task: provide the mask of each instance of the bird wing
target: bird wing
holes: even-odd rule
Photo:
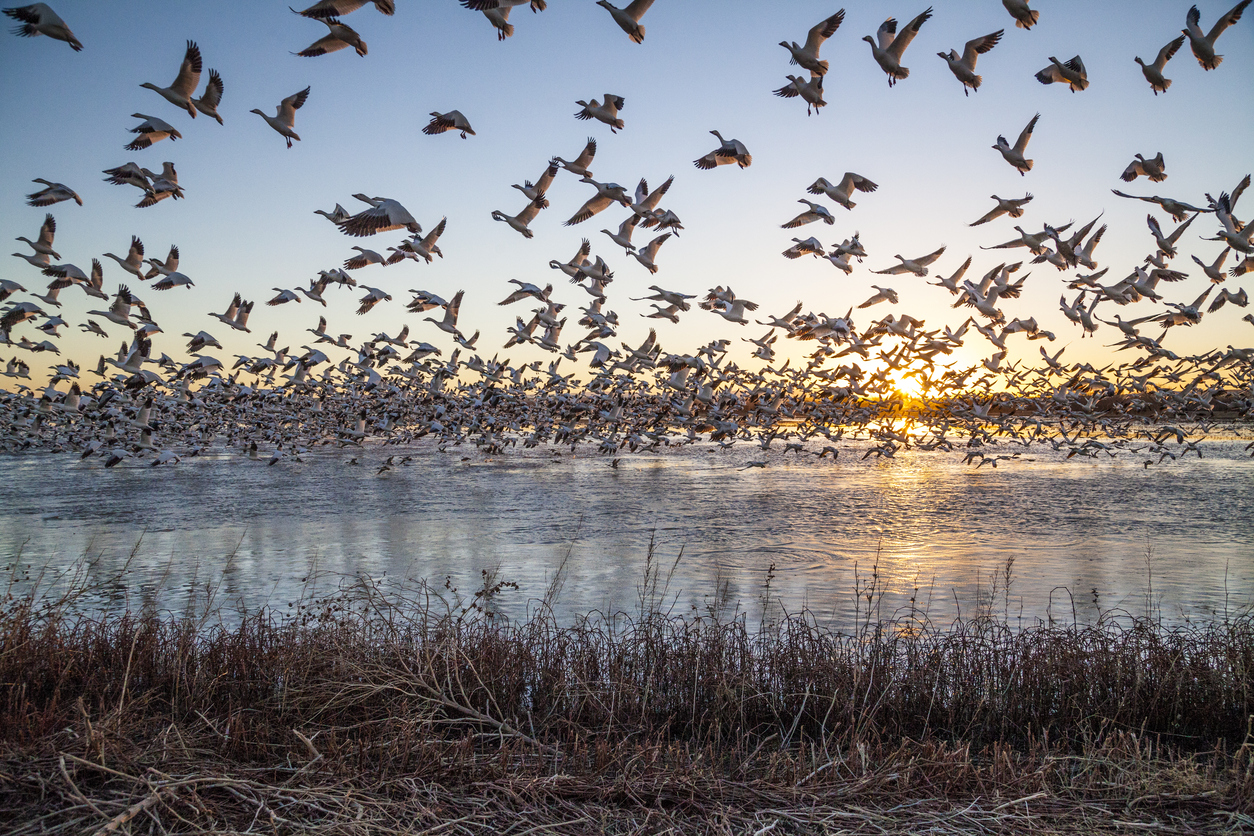
[[[445,231],[447,218],[445,217],[428,233],[426,237],[422,239],[422,245],[429,249]]]
[[[805,44],[805,50],[816,57],[823,42],[834,34],[843,22],[845,11],[842,9],[814,26],[809,30]]]
[[[455,325],[458,317],[460,305],[464,295],[464,290],[459,290],[445,307],[446,312],[445,316],[445,320]]]
[[[1042,84],[1048,84],[1067,81],[1058,65],[1051,63],[1050,65],[1035,74],[1035,78]]]
[[[310,46],[295,54],[301,57],[315,57],[334,52],[346,48],[349,44],[335,35],[328,33]]]
[[[538,192],[547,192],[552,183],[555,178],[558,168],[557,164],[551,162],[534,186]]]
[[[776,96],[787,98],[793,98],[800,95],[796,81],[791,81],[783,87],[773,91]]]
[[[1153,234],[1158,237],[1163,237],[1160,225],[1152,215],[1147,215],[1147,225]]]
[[[651,240],[645,248],[645,254],[649,259],[653,259],[663,243],[670,237],[672,233],[667,232]]]
[[[887,50],[892,44],[897,32],[898,23],[896,19],[891,17],[883,22],[878,29],[876,36],[880,50]]]
[[[586,169],[588,165],[593,159],[597,151],[597,139],[589,137],[584,148],[576,158],[573,164]]]
[[[877,184],[864,177],[853,172],[846,172],[837,188],[846,194],[851,194],[854,189],[868,193],[873,192],[878,188]]]
[[[216,109],[220,103],[224,92],[224,83],[219,73],[211,68],[209,80],[204,93],[199,102],[210,109]]]
[[[1165,65],[1176,53],[1182,45],[1186,36],[1182,34],[1168,43],[1160,49],[1154,64],[1161,70]]]
[[[1014,146],[1014,151],[1021,155],[1025,152],[1028,142],[1031,137],[1040,114],[1038,112],[1028,123],[1019,136]]]
[[[999,204],[969,226],[973,226],[981,225],[997,218],[1004,214],[1004,211]]]
[[[996,46],[1004,33],[1003,29],[971,40],[965,44],[962,61],[970,68],[974,69],[978,55],[986,53]]]
[[[531,222],[537,216],[539,212],[547,203],[541,195],[540,197],[528,204],[516,217],[519,222],[525,225]]]
[[[195,42],[188,40],[187,48],[177,76],[170,86],[172,90],[176,91],[189,98],[194,94],[199,84],[200,75],[202,70],[202,57],[199,48]]]
[[[928,266],[936,260],[944,253],[946,246],[942,246],[937,250],[932,253],[912,260],[922,266]]]
[[[51,213],[47,213],[39,233],[38,242],[42,245],[49,247],[53,244],[56,228],[56,222],[54,217]]]
[[[1251,0],[1243,0],[1226,14],[1220,17],[1212,27],[1206,39],[1213,44],[1220,34],[1230,26],[1239,21],[1246,7],[1250,4]]]
[[[280,104],[278,117],[282,120],[289,126],[294,125],[295,111],[301,108],[307,99],[311,88],[308,86],[301,91],[283,99]]]
[[[355,11],[365,5],[368,0],[318,0],[320,1],[297,14],[314,19],[322,19],[338,17]],[[381,6],[380,10],[387,14],[393,14]]]
[[[896,37],[888,49],[899,61],[905,50],[917,34],[922,25],[932,16],[932,7],[928,7],[925,11],[912,20]]]
[[[633,19],[638,22],[653,4],[654,0],[634,0],[622,10]],[[1246,0],[1246,4],[1250,1]]]

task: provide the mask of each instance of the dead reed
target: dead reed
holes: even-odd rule
[[[559,623],[546,601],[516,623],[495,614],[494,602],[508,587],[485,573],[483,589],[465,598],[421,584],[388,588],[362,581],[283,613],[266,608],[229,625],[201,617],[81,612],[69,596],[51,602],[11,592],[0,611],[0,831],[13,834],[107,833],[796,833],[1247,832],[1254,827],[1254,617],[1248,613],[1211,623],[1168,626],[1148,618],[1104,618],[1096,624],[1015,628],[987,614],[938,629],[914,612],[899,620],[863,619],[854,635],[825,629],[806,614],[782,613],[752,626],[742,617],[666,610],[655,571],[636,612]]]

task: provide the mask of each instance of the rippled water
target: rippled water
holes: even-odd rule
[[[741,444],[727,452],[698,445],[622,457],[616,469],[590,451],[513,450],[502,456],[486,456],[469,445],[438,451],[435,445],[315,451],[274,467],[233,454],[188,460],[174,467],[120,466],[111,470],[69,454],[6,458],[8,477],[0,487],[0,546],[7,560],[61,572],[87,555],[93,575],[107,578],[132,559],[123,582],[110,588],[96,605],[115,608],[141,599],[175,609],[205,580],[221,580],[223,599],[236,604],[284,603],[300,596],[310,576],[324,587],[360,573],[424,579],[470,591],[486,568],[521,586],[501,598],[504,611],[520,616],[565,563],[559,609],[566,613],[635,608],[651,541],[664,577],[681,552],[667,588],[676,610],[738,607],[752,618],[761,616],[765,580],[773,563],[769,595],[791,611],[804,607],[841,629],[853,624],[857,587],[878,567],[882,616],[906,606],[918,586],[918,603],[939,623],[986,604],[996,576],[995,611],[1016,619],[1094,617],[1098,611],[1121,607],[1139,615],[1156,606],[1165,619],[1210,617],[1254,602],[1254,462],[1238,441],[1206,441],[1206,457],[1142,466],[1150,453],[1068,459],[1044,446],[995,468],[964,465],[959,454],[900,451],[894,460],[862,459],[855,443],[835,461]],[[378,465],[391,453],[413,455],[412,463],[377,476]],[[1005,565],[1013,558],[1009,595],[1002,587]],[[768,467],[740,469],[765,457]],[[995,452],[1022,451],[1003,444]]]

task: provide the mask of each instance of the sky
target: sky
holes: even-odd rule
[[[694,295],[720,284],[761,305],[756,316],[784,314],[800,299],[807,310],[839,315],[873,295],[872,283],[897,289],[902,301],[854,312],[858,328],[891,313],[921,317],[929,329],[963,322],[948,293],[913,276],[876,276],[871,271],[947,246],[931,273],[947,276],[972,254],[971,279],[1026,250],[980,251],[1016,236],[1012,218],[970,228],[992,205],[989,195],[1036,196],[1019,222],[1028,230],[1101,216],[1109,228],[1096,253],[1107,283],[1126,275],[1154,249],[1145,215],[1175,226],[1157,207],[1110,194],[1166,195],[1201,206],[1254,169],[1254,11],[1224,33],[1218,43],[1222,66],[1205,73],[1185,45],[1166,67],[1172,88],[1155,97],[1132,58],[1152,59],[1184,26],[1188,2],[1040,2],[1040,24],[1020,30],[999,1],[940,3],[904,56],[911,75],[891,89],[863,38],[893,15],[905,26],[927,3],[848,2],[843,26],[823,46],[826,108],[809,117],[803,102],[772,95],[797,69],[779,40],[804,41],[808,29],[840,8],[838,3],[658,0],[644,18],[645,43],[635,45],[592,0],[549,0],[547,12],[512,11],[515,35],[501,42],[485,17],[450,0],[399,0],[391,18],[367,6],[343,19],[370,45],[366,58],[347,50],[311,59],[293,55],[325,34],[324,24],[294,15],[284,2],[58,2],[51,4],[85,45],[82,53],[46,38],[0,37],[0,231],[34,238],[47,210],[57,217],[56,250],[84,270],[105,251],[124,255],[133,234],[158,258],[176,243],[195,288],[160,292],[131,283],[163,328],[153,348],[185,361],[183,333],[207,330],[225,345],[207,352],[229,364],[279,330],[279,346],[313,343],[309,329],[325,314],[329,334],[352,333],[354,343],[411,325],[410,336],[452,351],[452,338],[403,308],[412,287],[450,297],[464,288],[460,328],[481,333],[477,354],[552,360],[536,347],[503,351],[507,327],[533,305],[498,306],[516,279],[554,287],[553,298],[568,305],[564,345],[584,334],[573,322],[590,297],[547,264],[572,258],[585,236],[616,273],[606,307],[620,314],[619,341],[638,344],[653,326],[665,351],[690,352],[712,339],[733,338],[733,358],[744,363],[765,326],[740,327],[695,307],[675,323],[641,318],[649,303],[629,301],[653,284]],[[661,248],[653,276],[599,231],[616,229],[629,211],[616,206],[573,228],[561,225],[593,192],[573,174],[560,172],[529,241],[489,216],[493,209],[516,214],[527,200],[510,185],[538,178],[554,154],[573,159],[590,135],[599,140],[594,174],[632,189],[643,176],[653,186],[676,176],[661,206],[677,213],[686,228]],[[447,216],[442,260],[352,271],[358,282],[392,292],[395,300],[357,317],[358,290],[332,288],[325,309],[311,302],[265,307],[275,288],[295,288],[354,254],[354,243],[385,253],[404,232],[350,239],[313,210],[363,209],[353,193],[397,198],[429,230]],[[1118,331],[1105,325],[1089,340],[1057,308],[1069,275],[1035,264],[1022,297],[1002,303],[1008,318],[1035,316],[1073,361],[1107,362]],[[203,115],[195,120],[140,84],[172,82],[189,39],[225,80],[222,127]],[[1180,354],[1254,344],[1254,331],[1231,304],[1191,329],[1175,328],[1164,344]],[[131,334],[114,325],[107,340],[77,332],[96,302],[72,287],[63,292],[61,355],[92,365]],[[153,170],[174,161],[187,198],[138,210],[139,190],[105,184],[102,171],[132,160]],[[1168,301],[1191,302],[1208,284],[1189,255],[1211,262],[1219,252],[1213,216],[1192,225],[1172,266],[1191,276],[1165,290]],[[795,236],[836,243],[858,231],[870,256],[849,277],[822,259],[781,257]],[[978,59],[984,85],[969,97],[936,53],[1004,28],[1001,44]],[[804,191],[819,176],[836,181],[849,170],[880,184],[850,211]],[[295,123],[301,140],[292,149],[254,113],[307,86],[312,90]],[[717,146],[711,128],[748,145],[754,165],[698,171],[691,162]],[[1063,61],[1080,54],[1092,85],[1079,94],[1032,78],[1054,55]],[[1041,118],[1027,150],[1036,167],[1022,177],[991,147],[1000,133],[1011,141],[1038,111]],[[127,152],[136,113],[156,115],[178,127],[184,139]],[[625,98],[623,131],[575,119],[576,103],[608,93]],[[85,201],[38,209],[24,205],[35,176],[67,184]],[[1161,184],[1118,180],[1134,153],[1164,153],[1169,178]],[[236,291],[257,302],[247,334],[235,334],[206,314],[224,311]],[[432,110],[464,112],[477,135],[422,135]],[[829,205],[837,223],[782,230],[805,197]],[[0,275],[37,291],[48,281],[20,259],[6,258]],[[58,358],[1,347],[0,359],[19,353],[37,378]],[[1098,307],[1100,318],[1142,316],[1164,310],[1144,302],[1126,308]],[[996,350],[976,334],[958,356],[974,363]],[[1204,30],[1233,4],[1199,2]],[[1016,336],[1009,359],[1036,357],[1039,344]],[[780,339],[779,356],[801,357],[815,345]],[[105,258],[105,290],[131,277]],[[13,334],[43,338],[27,323]]]

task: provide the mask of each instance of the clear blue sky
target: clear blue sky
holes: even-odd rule
[[[157,257],[177,243],[196,288],[163,293],[135,287],[164,329],[153,348],[182,359],[183,331],[208,330],[227,347],[209,352],[227,362],[278,329],[281,344],[300,345],[325,311],[329,332],[364,337],[411,323],[411,335],[451,350],[451,339],[402,309],[412,287],[450,296],[464,287],[463,331],[483,330],[477,353],[492,356],[526,303],[500,309],[512,277],[554,286],[572,316],[562,342],[582,336],[576,309],[591,298],[546,265],[572,256],[585,235],[616,272],[607,308],[619,311],[621,339],[637,343],[654,324],[667,351],[691,351],[711,338],[760,336],[765,327],[738,327],[695,307],[676,324],[640,318],[648,304],[628,301],[654,283],[695,295],[721,283],[779,315],[801,298],[808,309],[840,315],[872,294],[871,283],[894,287],[903,301],[857,313],[859,327],[890,313],[920,316],[931,327],[962,322],[947,293],[911,276],[873,276],[870,271],[948,245],[932,272],[949,274],[971,253],[975,277],[1004,258],[976,248],[1013,238],[1012,219],[969,228],[992,204],[989,195],[1037,195],[1021,222],[1028,230],[1096,217],[1111,225],[1096,254],[1108,281],[1124,276],[1155,246],[1144,223],[1149,204],[1118,199],[1109,190],[1168,195],[1200,205],[1254,169],[1254,11],[1218,41],[1224,64],[1205,73],[1185,45],[1167,67],[1172,89],[1155,98],[1132,57],[1150,59],[1183,28],[1189,2],[1042,2],[1039,26],[1020,31],[999,2],[942,3],[905,54],[912,75],[891,90],[862,38],[891,14],[904,24],[928,4],[847,2],[845,24],[824,46],[827,108],[807,118],[804,104],[771,95],[796,69],[779,40],[804,40],[808,28],[840,7],[838,3],[658,0],[646,16],[647,39],[636,46],[592,0],[550,0],[546,13],[514,9],[515,36],[501,43],[485,18],[451,0],[398,0],[394,18],[367,7],[344,18],[370,45],[365,59],[348,50],[312,59],[292,56],[326,32],[322,24],[293,15],[284,2],[112,3],[61,0],[52,4],[86,46],[80,54],[48,38],[0,37],[0,146],[0,230],[34,238],[46,210],[24,206],[35,176],[76,188],[86,205],[57,204],[57,250],[84,270],[105,250],[123,255],[133,234]],[[562,171],[529,241],[488,217],[493,208],[514,214],[526,201],[510,184],[538,178],[551,155],[574,157],[590,134],[600,142],[594,173],[632,188],[643,175],[653,186],[677,176],[665,200],[687,227],[662,248],[653,277],[598,230],[615,229],[627,212],[616,207],[572,229],[561,226],[592,190]],[[326,311],[308,302],[266,309],[273,287],[293,288],[343,261],[356,243],[384,252],[404,237],[395,231],[358,242],[312,212],[339,203],[356,212],[355,192],[398,198],[429,229],[447,215],[442,261],[355,270],[358,281],[392,291],[396,301],[356,317],[357,292],[333,288]],[[1033,316],[1070,346],[1066,358],[1102,360],[1117,331],[1105,326],[1089,341],[1057,311],[1065,274],[1038,264],[1022,298],[1003,303],[1008,317]],[[139,84],[172,82],[189,38],[225,79],[224,126],[180,111]],[[881,185],[852,211],[831,205],[838,224],[781,230],[819,175],[835,181],[850,169]],[[133,160],[156,170],[165,159],[176,163],[187,198],[137,210],[138,190],[104,184],[102,170]],[[1242,311],[1229,306],[1166,343],[1179,353],[1254,343]],[[871,256],[848,278],[825,261],[780,257],[794,235],[834,243],[858,230]],[[61,313],[73,326],[60,341],[64,355],[90,363],[130,335],[114,325],[107,340],[75,333],[94,301],[69,288]],[[985,85],[968,98],[937,53],[1002,27],[1002,43],[978,61]],[[1204,216],[1193,225],[1174,264],[1191,278],[1165,290],[1171,301],[1189,301],[1207,286],[1190,253],[1210,261],[1223,247],[1197,239],[1216,224]],[[250,108],[267,110],[308,84],[313,89],[295,124],[302,139],[292,150]],[[716,147],[710,128],[744,141],[755,157],[752,168],[697,171],[691,161]],[[610,92],[626,98],[624,131],[574,120],[575,102]],[[1012,141],[1038,110],[1041,119],[1028,150],[1035,169],[1022,178],[990,147],[1000,132]],[[1092,85],[1080,94],[1032,79],[1053,54],[1064,61],[1079,53]],[[130,152],[132,112],[157,115],[178,127],[185,139]],[[236,291],[258,302],[248,335],[235,336],[205,313],[223,310]],[[1124,184],[1117,178],[1134,153],[1166,155],[1168,181]],[[465,112],[478,136],[421,135],[430,111]],[[2,274],[35,291],[48,281],[22,261],[6,257]],[[1205,29],[1233,3],[1199,2]],[[1012,337],[1012,357],[1035,355],[1039,344]],[[975,362],[993,349],[976,335],[965,358]],[[1140,317],[1155,310],[1143,304],[1098,313]],[[106,290],[128,276],[106,259]],[[37,372],[55,358],[21,353]],[[797,356],[810,347],[782,340],[776,346]],[[1254,215],[1254,197],[1246,197],[1236,214]],[[549,356],[529,348],[518,361]]]

